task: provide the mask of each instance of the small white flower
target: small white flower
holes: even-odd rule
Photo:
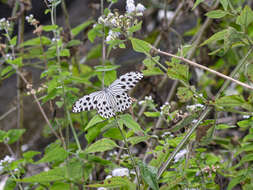
[[[142,100],[138,102],[139,105],[143,105],[145,102],[146,101]]]
[[[25,144],[21,146],[21,148],[22,152],[26,152],[24,151],[28,150],[29,147],[28,144]]]
[[[126,5],[126,10],[129,14],[130,13],[134,12],[136,8],[133,0],[127,0]]]
[[[138,12],[144,12],[146,8],[145,7],[145,6],[139,3],[138,5],[137,3],[136,10]]]
[[[180,151],[175,155],[174,160],[175,163],[179,161],[187,152],[187,151],[188,150],[184,149]]]
[[[243,115],[243,117],[242,115],[243,119],[248,119],[252,116],[248,115]]]
[[[113,178],[111,177],[113,176],[110,175],[106,176],[105,180],[106,179]]]
[[[107,189],[103,187],[100,187],[96,190],[107,190]]]
[[[195,119],[193,120],[192,121],[193,125],[194,124],[198,122],[198,121],[199,120]]]
[[[145,100],[152,100],[152,96],[145,96]]]
[[[164,9],[163,11],[162,9],[158,11],[158,20],[161,20],[165,18]],[[171,11],[167,11],[166,16],[167,14],[167,20],[171,20],[174,16],[175,13]]]
[[[106,42],[108,42],[112,40],[114,40],[118,38],[120,34],[120,32],[115,32],[111,30],[110,29],[108,36],[106,38]]]
[[[4,159],[0,161],[0,163],[10,163],[14,161],[16,159],[14,157],[10,157],[8,154],[7,157],[6,155]]]
[[[112,176],[129,176],[129,170],[126,168],[117,168],[112,171]]]

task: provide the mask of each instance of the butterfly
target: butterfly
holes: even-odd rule
[[[143,78],[143,74],[139,72],[130,72],[121,76],[117,79],[109,86],[100,91],[97,91],[90,94],[84,96],[75,102],[72,108],[72,112],[77,113],[83,111],[88,111],[94,109],[96,109],[99,115],[105,118],[109,118],[115,116],[117,112],[122,112],[127,109],[129,108],[132,103],[132,99],[128,96],[127,91],[131,89]]]

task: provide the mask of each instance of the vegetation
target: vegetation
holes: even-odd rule
[[[253,12],[250,6],[250,1],[234,0],[217,0],[210,4],[203,0],[177,2],[175,12],[167,12],[171,1],[145,1],[145,6],[130,0],[126,0],[126,9],[123,13],[110,9],[118,0],[107,0],[107,4],[101,0],[100,6],[101,16],[97,19],[90,19],[73,28],[69,25],[68,14],[64,0],[45,1],[48,8],[45,12],[51,19],[51,25],[42,25],[33,15],[27,16],[21,11],[21,16],[15,18],[19,21],[18,35],[13,35],[14,19],[0,19],[0,27],[5,43],[0,43],[1,63],[1,82],[17,74],[17,85],[22,85],[26,88],[17,87],[17,128],[6,131],[0,129],[0,142],[4,144],[10,152],[9,156],[4,154],[0,163],[0,174],[6,177],[5,190],[14,189],[50,189],[54,190],[75,189],[103,189],[142,190],[151,189],[155,190],[180,189],[253,189],[253,65],[251,61],[253,45]],[[128,111],[107,119],[99,116],[95,110],[72,113],[72,105],[81,97],[111,84],[117,77],[117,72],[122,65],[113,61],[115,51],[120,49],[126,51],[132,50],[144,57],[142,62],[136,62],[136,69],[144,74],[144,78],[134,89],[145,89],[130,91],[137,99]],[[44,132],[45,138],[54,137],[54,141],[47,145],[43,151],[33,150],[21,150],[22,135],[28,132],[24,123],[24,104],[23,99],[27,96],[34,100],[29,103],[37,105],[46,123]],[[181,34],[174,27],[179,17],[194,13],[199,16],[196,26]],[[41,85],[35,88],[32,82],[25,74],[24,69],[28,66],[41,68]],[[146,90],[145,85],[150,82],[150,78],[159,80],[160,89],[168,88],[161,104],[159,95],[161,91],[151,94]],[[162,9],[161,19],[155,28],[147,31],[147,26],[154,21],[147,18],[148,10]],[[24,41],[24,20],[34,27],[34,38]],[[56,24],[58,6],[62,7],[66,19],[65,28]],[[44,111],[48,104],[63,112],[61,117],[49,117],[54,111]],[[174,51],[169,52],[166,40],[171,33],[176,40]],[[87,54],[80,57],[78,52],[87,43],[93,44]],[[25,11],[28,5],[23,1],[17,1],[17,7]],[[30,175],[32,166],[44,167],[35,174]],[[19,143],[19,150],[13,150],[11,144]],[[166,87],[168,78],[172,79],[171,87]],[[89,42],[80,40],[81,33]],[[156,90],[154,83],[151,88]]]

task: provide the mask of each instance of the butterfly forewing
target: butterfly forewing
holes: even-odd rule
[[[131,89],[142,79],[143,75],[142,73],[136,72],[130,72],[125,74],[121,76],[120,77],[120,78],[114,81],[109,87],[111,90],[116,91],[125,91],[125,92]]]

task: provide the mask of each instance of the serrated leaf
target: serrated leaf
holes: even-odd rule
[[[220,40],[224,40],[224,37],[227,33],[228,29],[225,29],[216,33],[206,40],[201,44],[199,45],[202,46],[208,44],[212,42],[219,41]]]
[[[147,117],[159,117],[160,116],[160,112],[144,112],[144,115]]]
[[[97,124],[98,123],[105,121],[98,115],[95,115],[89,122],[85,128],[85,132],[86,131],[91,127]]]
[[[17,139],[18,141],[20,137],[24,134],[25,130],[26,129],[12,129],[8,131],[7,134],[7,135],[9,138],[8,144],[11,144],[17,141]]]
[[[17,180],[17,181],[21,182],[32,183],[45,183],[55,181],[60,181],[65,179],[65,171],[66,173],[65,167],[59,167],[55,168],[45,172],[42,172],[36,175]]]
[[[22,44],[20,44],[21,47],[30,46],[40,46],[40,43],[42,43],[42,45],[47,45],[51,44],[51,40],[48,38],[44,36],[42,36],[40,40],[40,37],[34,38],[30,40],[26,41]]]
[[[193,7],[192,10],[196,8],[200,3],[204,2],[204,0],[196,0],[196,2],[195,2]]]
[[[219,106],[226,107],[232,107],[234,108],[236,106],[240,106],[245,103],[245,101],[243,97],[244,96],[238,95],[232,95],[228,96],[225,96],[220,98],[215,101],[215,104]]]
[[[134,145],[147,140],[151,137],[149,136],[134,136],[136,137],[131,137],[126,140],[131,143],[133,145]]]
[[[86,150],[87,154],[88,153],[103,152],[108,150],[112,150],[114,148],[119,146],[113,141],[109,139],[105,138],[100,140],[99,140],[89,146]]]
[[[241,13],[237,18],[236,20],[236,24],[247,27],[249,25],[253,22],[253,12],[249,6],[247,5],[246,5]]]
[[[227,11],[228,4],[228,0],[220,0],[220,4],[221,3],[224,10]]]
[[[151,46],[148,42],[138,39],[134,38],[130,38],[133,48],[136,52],[145,53],[143,54],[149,55],[150,49],[151,51]]]
[[[136,189],[136,185],[130,181],[127,177],[122,177],[114,176],[114,177],[104,180],[104,182],[100,184],[95,184],[87,185],[87,187],[98,187],[111,188],[115,188],[120,187],[125,188],[130,190],[134,190]]]
[[[51,150],[44,155],[43,158],[36,162],[36,164],[44,163],[49,162],[58,161],[62,161],[67,158],[68,154],[64,148],[57,146]]]
[[[73,36],[74,37],[79,34],[79,33],[90,25],[91,24],[95,22],[92,20],[88,20],[72,29],[71,32]]]
[[[89,127],[88,132],[85,136],[86,140],[87,138],[88,144],[92,143],[92,141],[96,139],[101,133],[101,129],[107,124],[107,121],[103,122],[101,122],[97,123],[90,128]]]
[[[10,45],[15,46],[17,42],[17,36],[15,36],[11,39],[10,44]]]
[[[171,62],[167,62],[166,60],[166,64],[168,65],[168,69],[167,74],[170,78],[183,81],[183,82],[188,83],[189,79],[189,67],[186,65],[184,65],[179,63],[173,62],[175,63]]]
[[[142,177],[144,180],[149,186],[151,188],[154,190],[159,190],[158,180],[157,179],[157,175],[158,169],[152,166],[149,166],[144,163],[140,161],[139,160],[138,165],[140,169],[140,172],[142,176]]]
[[[123,140],[123,138],[121,134],[119,129],[114,127],[115,128],[111,128],[106,131],[103,135],[103,137],[107,138],[111,138],[117,140]]]
[[[228,13],[228,12],[221,10],[215,10],[211,11],[205,14],[207,17],[215,19],[221,18],[227,15]]]
[[[142,21],[141,21],[137,24],[136,24],[128,29],[128,32],[133,33],[140,30],[142,27]]]
[[[133,132],[144,132],[138,123],[128,114],[123,114],[125,115],[121,115],[119,121],[121,123],[122,123],[128,128],[133,130]]]
[[[57,30],[58,26],[56,25],[43,25],[42,27],[43,31],[50,32],[48,31],[53,31]]]

